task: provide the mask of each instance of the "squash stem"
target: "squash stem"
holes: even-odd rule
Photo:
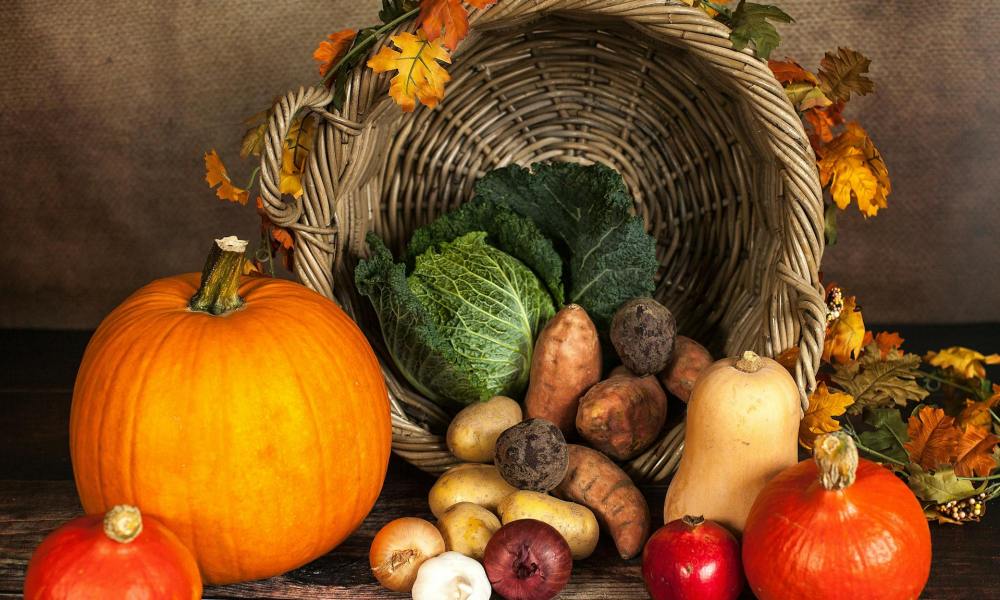
[[[238,239],[235,235],[215,240],[204,267],[199,289],[191,298],[189,305],[191,310],[204,312],[214,315],[221,315],[237,309],[245,302],[238,292],[247,245],[247,241]]]
[[[116,505],[106,513],[103,523],[104,531],[108,538],[120,543],[131,543],[142,531],[143,527],[141,514],[138,508],[130,505]]]
[[[759,356],[754,351],[745,351],[739,359],[735,363],[735,367],[739,370],[745,373],[756,373],[762,366],[762,362]]]
[[[853,484],[858,464],[858,454],[856,446],[852,438],[846,433],[842,431],[823,435],[817,439],[814,449],[814,458],[819,468],[821,483],[826,490],[833,491],[839,491]]]

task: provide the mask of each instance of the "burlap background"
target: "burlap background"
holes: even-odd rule
[[[219,1],[130,2],[126,0],[0,1],[0,74],[0,186],[3,196],[2,287],[0,291],[0,327],[92,327],[129,292],[156,276],[199,269],[211,238],[223,234],[257,235],[254,211],[216,200],[203,181],[202,152],[214,146],[241,179],[251,170],[236,157],[242,119],[268,105],[274,95],[317,78],[310,56],[317,42],[334,29],[373,21],[377,0]],[[895,188],[888,211],[865,222],[853,207],[841,220],[841,243],[828,251],[824,266],[827,278],[841,282],[860,297],[869,320],[921,322],[1000,320],[1000,268],[994,254],[1000,217],[996,193],[1000,188],[1000,86],[992,68],[1000,54],[1000,18],[983,3],[939,3],[875,0],[779,0],[799,22],[782,28],[786,41],[776,56],[792,55],[812,67],[827,49],[846,44],[873,57],[878,94],[855,103],[849,113],[865,123],[887,159]]]

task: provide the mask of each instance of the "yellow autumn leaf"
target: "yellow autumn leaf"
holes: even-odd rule
[[[315,120],[311,118],[298,118],[292,122],[283,144],[282,153],[282,163],[279,181],[279,190],[281,194],[286,194],[298,198],[302,196],[302,175],[304,174],[316,126]]]
[[[857,358],[862,349],[865,336],[865,327],[861,311],[856,305],[856,297],[851,296],[844,299],[842,308],[839,315],[829,323],[824,341],[823,360],[829,362],[847,363]]]
[[[859,210],[867,217],[876,215],[879,209],[888,207],[886,200],[891,191],[891,184],[885,162],[865,130],[855,122],[849,122],[842,133],[834,138],[819,150],[820,157],[819,167],[822,186],[829,186],[834,201],[841,210],[846,209],[853,199],[856,200]]]
[[[833,418],[844,414],[849,406],[854,403],[854,399],[851,395],[837,391],[830,391],[825,383],[821,382],[809,398],[809,406],[799,425],[799,442],[805,449],[811,449],[817,437],[822,434],[837,431],[841,429],[840,423]]]
[[[405,32],[390,38],[399,51],[384,45],[380,50],[366,65],[378,73],[396,71],[397,75],[392,78],[390,86],[390,95],[405,112],[413,112],[418,101],[430,108],[434,108],[444,97],[444,84],[450,80],[450,76],[440,63],[450,63],[450,56],[441,38],[431,41],[420,35]]]
[[[205,178],[208,184],[215,189],[218,198],[227,200],[245,205],[248,199],[248,191],[233,185],[228,173],[217,152],[214,149],[209,152],[205,153],[204,158],[206,173]]]
[[[996,354],[986,355],[972,349],[958,346],[948,347],[937,352],[928,352],[925,356],[925,360],[931,365],[950,370],[954,373],[966,379],[985,378],[986,374],[984,364],[995,365],[1000,363],[1000,355]]]

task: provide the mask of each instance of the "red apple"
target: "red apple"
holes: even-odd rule
[[[650,537],[644,548],[642,569],[645,584],[653,600],[732,600],[738,597],[744,586],[744,578],[738,541],[726,528],[712,521],[707,521],[700,517],[686,516],[666,524]]]

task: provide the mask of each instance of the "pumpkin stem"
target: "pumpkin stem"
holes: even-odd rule
[[[747,350],[743,353],[741,358],[736,361],[735,366],[737,369],[745,373],[756,373],[762,366],[762,362],[759,356],[755,352]]]
[[[238,292],[247,242],[234,236],[216,239],[203,269],[200,287],[188,304],[191,310],[206,312],[213,315],[221,315],[241,307],[244,301]]]
[[[841,490],[853,484],[855,480],[858,463],[858,454],[856,446],[851,437],[842,431],[823,435],[817,439],[814,449],[814,458],[819,468],[821,483],[826,490],[833,491]]]
[[[105,514],[103,525],[105,534],[111,539],[120,543],[131,543],[142,531],[143,527],[141,514],[138,508],[130,505],[116,505]]]

